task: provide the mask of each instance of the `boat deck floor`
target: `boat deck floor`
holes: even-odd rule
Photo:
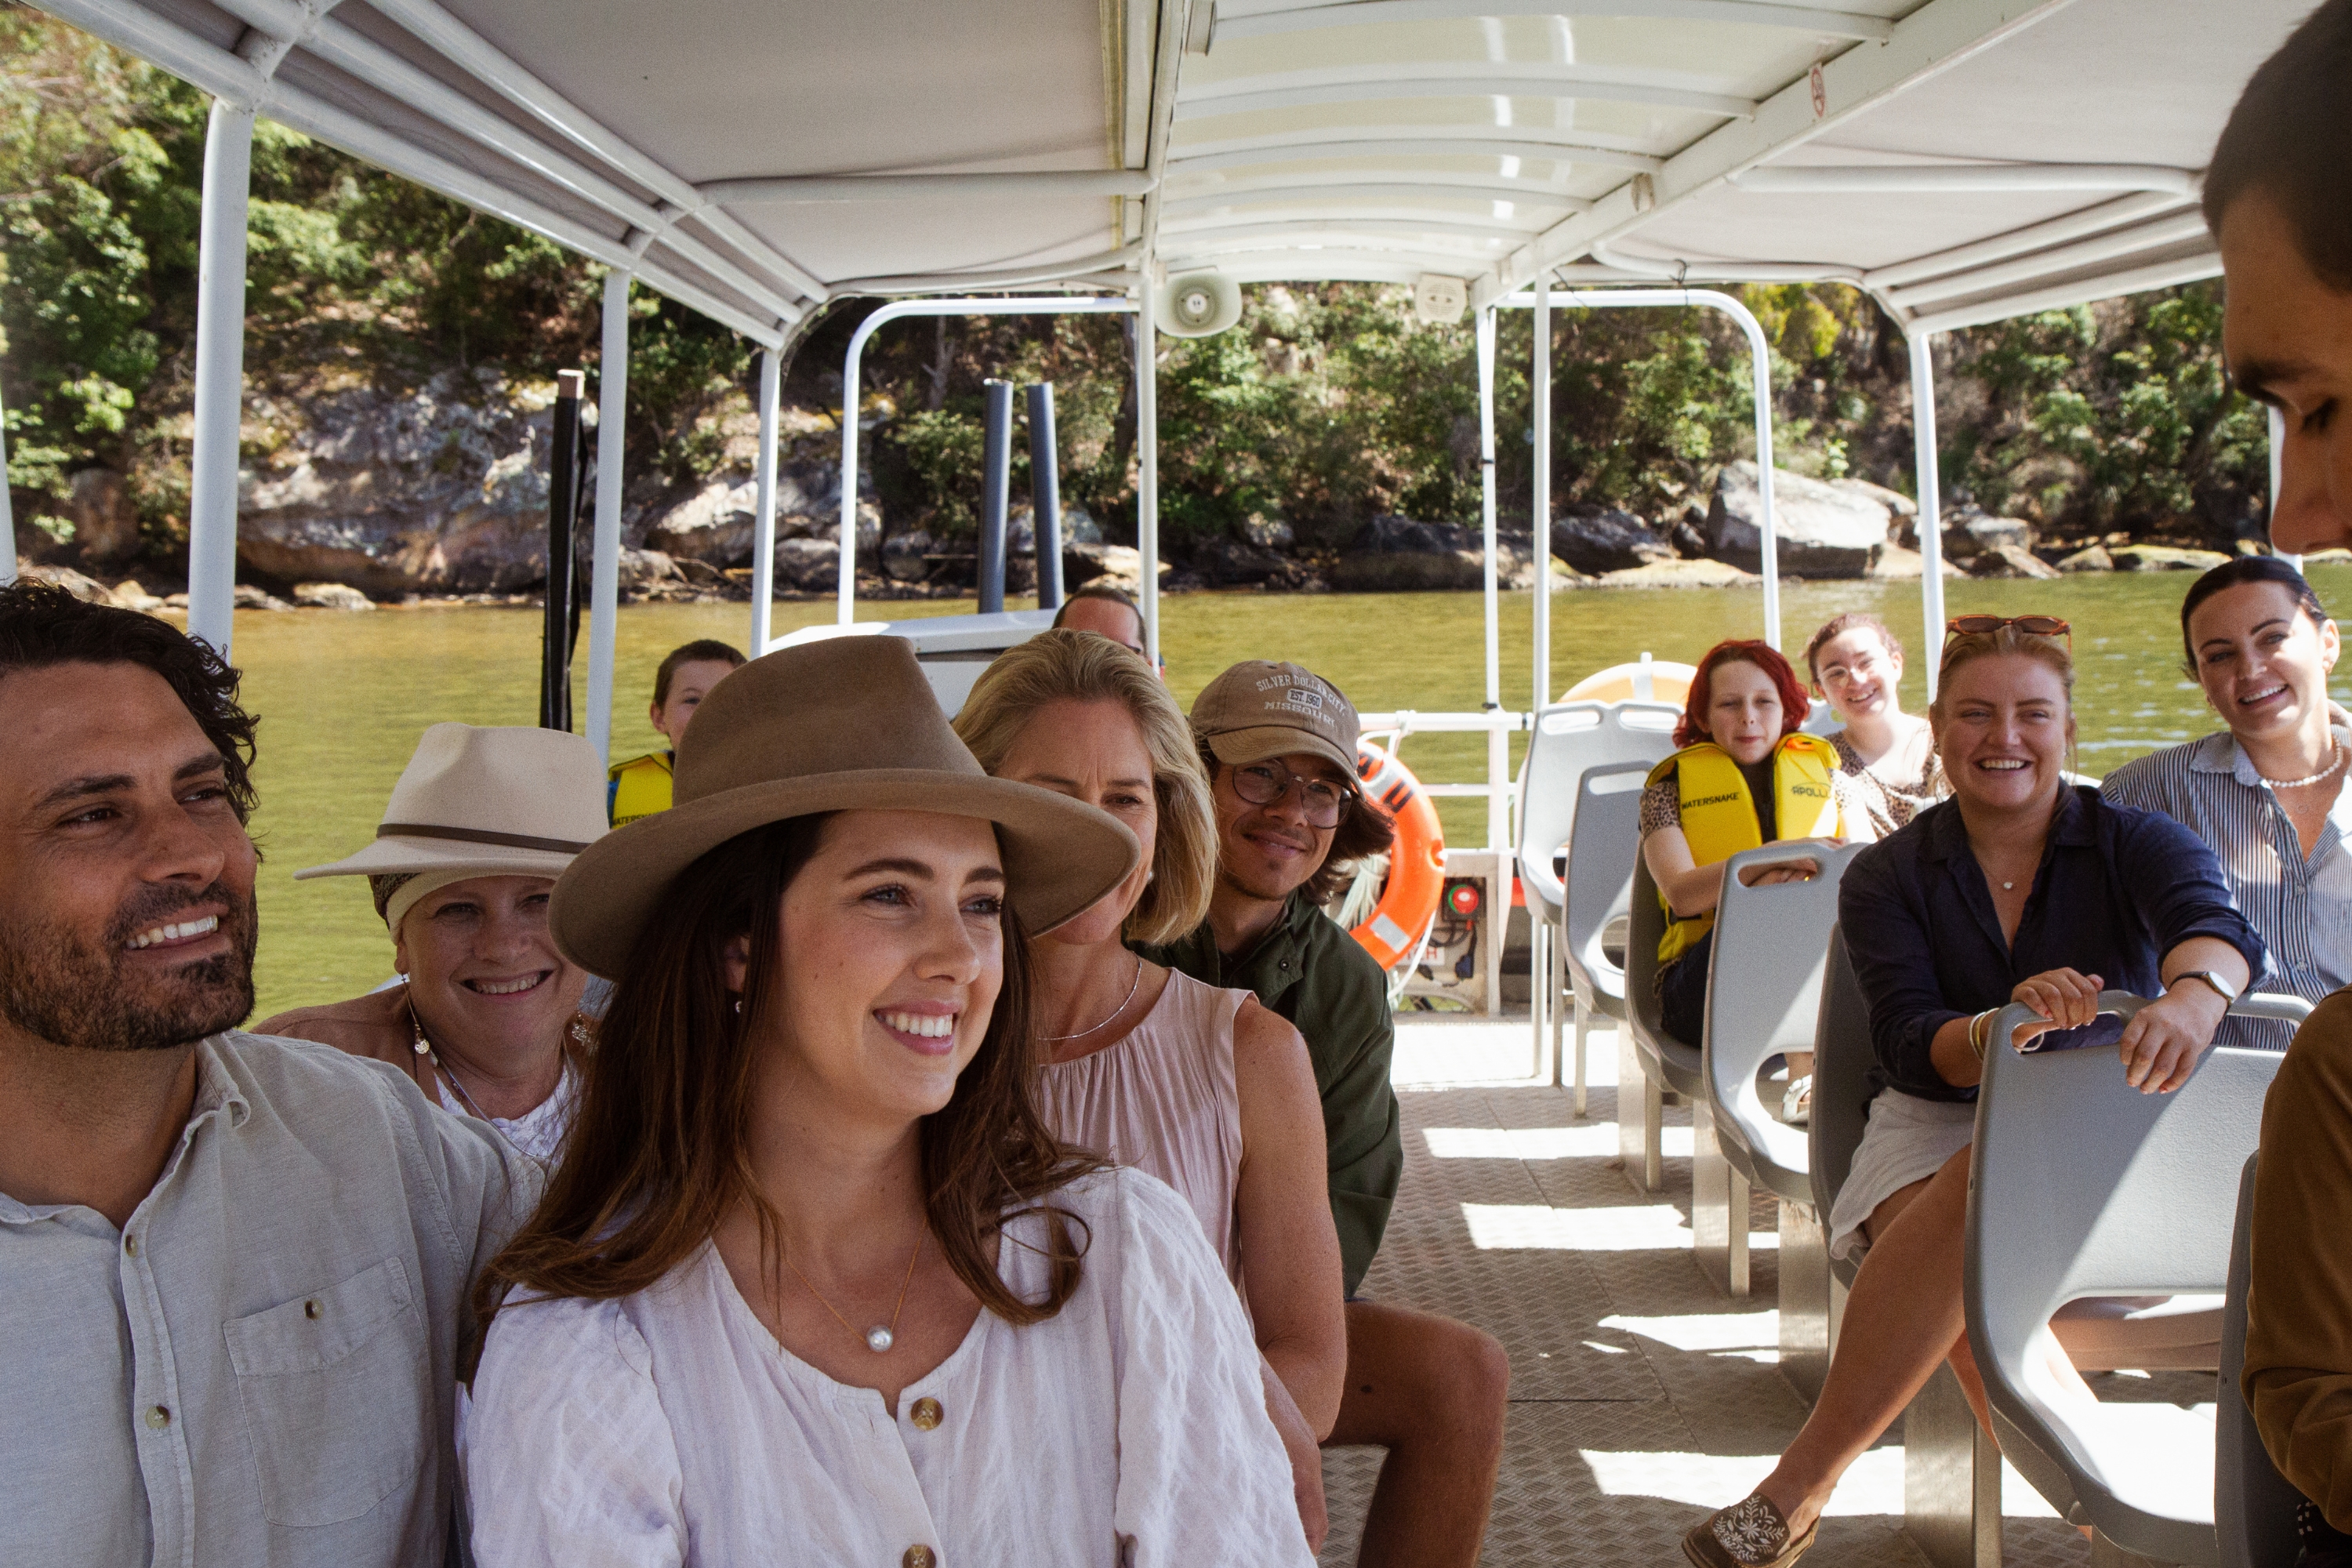
[[[1778,1371],[1774,1216],[1762,1198],[1754,1208],[1753,1295],[1735,1301],[1709,1285],[1692,1257],[1688,1110],[1668,1109],[1664,1190],[1643,1197],[1611,1163],[1616,1152],[1613,1037],[1592,1034],[1588,1116],[1573,1117],[1570,1092],[1532,1078],[1529,1024],[1401,1015],[1394,1079],[1402,1108],[1406,1160],[1401,1196],[1363,1293],[1476,1323],[1502,1342],[1512,1365],[1507,1444],[1483,1556],[1485,1566],[1681,1564],[1678,1537],[1712,1510],[1743,1498],[1798,1430],[1808,1408]],[[1903,1460],[1900,1426],[1851,1469],[1837,1491],[1806,1568],[1928,1563],[1903,1530]],[[2007,1563],[2052,1568],[2090,1562],[2089,1546],[2011,1469],[2005,1475],[2003,1545]],[[1325,1473],[1333,1527],[1320,1562],[1328,1568],[1351,1564],[1381,1450],[1330,1449]],[[2210,1374],[2098,1377],[2100,1397],[2210,1404]]]

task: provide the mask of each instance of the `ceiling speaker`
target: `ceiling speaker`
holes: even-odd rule
[[[1413,291],[1413,302],[1417,318],[1425,324],[1443,324],[1459,321],[1467,307],[1467,290],[1464,279],[1434,274],[1422,274],[1416,281]]]
[[[1181,337],[1203,337],[1222,332],[1235,324],[1241,314],[1243,302],[1239,284],[1219,273],[1212,271],[1172,277],[1160,292],[1157,308],[1159,330],[1170,335]]]

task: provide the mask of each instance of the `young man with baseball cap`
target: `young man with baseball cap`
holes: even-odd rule
[[[2234,384],[2283,416],[2280,481],[2270,517],[2273,547],[2292,555],[2352,545],[2352,204],[2345,200],[2346,172],[2352,169],[2352,0],[2325,0],[2251,79],[2215,149],[2204,183],[2204,214],[2220,244],[2226,279],[2224,352]],[[2336,992],[2299,1028],[2265,1102],[2252,1220],[2252,1281],[2242,1387],[2266,1449],[2311,1505],[2300,1521],[2304,1563],[2321,1568],[2352,1565],[2352,1258],[2341,1242],[2352,1215],[2352,993]]]
[[[1208,920],[1194,932],[1148,955],[1214,986],[1247,987],[1306,1037],[1323,1103],[1330,1201],[1341,1247],[1349,1341],[1347,1389],[1328,1446],[1379,1445],[1390,1449],[1368,1518],[1360,1563],[1469,1564],[1477,1559],[1499,1459],[1509,1367],[1499,1345],[1475,1327],[1358,1297],[1358,1289],[1378,1249],[1403,1168],[1400,1114],[1389,1079],[1395,1036],[1382,967],[1321,909],[1345,881],[1349,863],[1387,849],[1394,835],[1386,816],[1356,787],[1357,712],[1338,688],[1296,664],[1251,660],[1231,667],[1200,693],[1190,716],[1210,776],[1219,834],[1218,872]]]

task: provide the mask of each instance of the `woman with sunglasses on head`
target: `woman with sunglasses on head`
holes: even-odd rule
[[[2163,812],[2193,830],[2214,849],[2233,898],[2269,945],[2273,968],[2263,989],[2292,993],[2315,1003],[2352,982],[2352,791],[2345,787],[2352,739],[2328,700],[2327,680],[2341,651],[2336,629],[2301,572],[2274,556],[2235,559],[2203,574],[2189,590],[2180,611],[2185,667],[2226,729],[2129,762],[2105,776],[2101,792],[2114,804]],[[2223,1026],[2223,1044],[2284,1049],[2292,1026],[2271,1020],[2232,1019]]]
[[[1155,673],[1129,651],[1091,633],[1050,629],[997,657],[973,689],[954,726],[990,773],[1063,794],[1102,808],[1133,831],[1145,850],[1135,869],[1105,899],[1032,944],[1041,1049],[1037,1099],[1047,1126],[1061,1141],[1160,1177],[1188,1200],[1247,1307],[1265,1369],[1266,1402],[1290,1456],[1310,1545],[1319,1547],[1324,1526],[1319,1447],[1338,1412],[1347,1360],[1339,1250],[1325,1186],[1323,1123],[1313,1068],[1300,1033],[1244,990],[1214,987],[1145,959],[1127,943],[1161,943],[1192,931],[1206,915],[1216,868],[1217,836],[1210,793],[1185,717]]]
[[[1720,642],[1699,660],[1674,739],[1680,749],[1650,773],[1640,805],[1642,851],[1669,919],[1660,943],[1657,987],[1666,1033],[1697,1045],[1703,1027],[1714,912],[1720,900],[1725,861],[1740,851],[1787,840],[1832,845],[1874,837],[1861,793],[1839,767],[1836,752],[1826,740],[1800,731],[1811,705],[1790,664],[1776,649],[1759,640]],[[1818,868],[1794,860],[1748,875],[1749,885],[1805,879]],[[1792,1079],[1810,1070],[1809,1062],[1791,1062]]]
[[[1810,638],[1804,652],[1813,692],[1826,700],[1843,727],[1827,738],[1837,752],[1840,772],[1854,783],[1877,837],[1885,837],[1947,793],[1927,721],[1903,711],[1898,690],[1906,664],[1903,644],[1876,615],[1850,611],[1830,618]]]
[[[1981,1423],[1990,1420],[1961,1314],[1963,1242],[1976,1092],[1987,1050],[2008,1047],[1988,1034],[2002,1006],[2021,1003],[2039,1016],[2018,1035],[2041,1048],[2114,1047],[2127,1083],[2147,1094],[2179,1089],[2211,1043],[2226,1006],[2264,966],[2263,940],[2234,909],[2211,850],[2168,816],[2116,806],[2063,777],[2074,737],[2072,666],[2063,620],[1974,616],[1954,621],[1930,717],[1953,795],[1853,860],[1840,884],[1840,919],[1869,1016],[1878,1084],[1865,1133],[1828,1222],[1832,1256],[1863,1255],[1822,1392],[1801,1434],[1755,1494],[1711,1517],[1684,1538],[1686,1556],[1700,1568],[1781,1568],[1812,1545],[1817,1519],[1843,1472],[1885,1432],[1941,1362],[1949,1361]],[[2103,987],[2156,998],[2126,1026],[2096,1014]],[[2070,1365],[2053,1372],[2089,1400]]]
[[[1027,931],[1049,931],[1129,879],[1139,858],[1136,837],[1107,814],[1061,794],[987,776],[950,729],[906,641],[877,637],[823,642],[755,659],[710,692],[678,762],[673,807],[602,837],[559,880],[551,918],[558,943],[579,963],[616,982],[568,1151],[536,1213],[477,1283],[483,1343],[462,1428],[475,1559],[486,1566],[803,1563],[1308,1564],[1282,1445],[1267,1415],[1249,1323],[1192,1210],[1160,1182],[1071,1151],[1052,1136],[1034,1107]]]

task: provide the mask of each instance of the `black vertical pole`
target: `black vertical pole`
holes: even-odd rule
[[[1008,381],[990,377],[983,384],[985,402],[982,509],[978,563],[979,611],[983,614],[1002,612],[1004,598],[1006,525],[1008,509],[1013,387]]]
[[[578,612],[574,590],[575,532],[580,496],[581,414],[585,373],[565,370],[557,375],[558,392],[552,419],[546,584],[544,605],[540,726],[569,731],[572,728],[570,670]]]
[[[1058,609],[1063,598],[1061,536],[1059,512],[1057,446],[1053,384],[1045,383],[1027,386],[1036,571],[1037,606],[1041,609]]]

